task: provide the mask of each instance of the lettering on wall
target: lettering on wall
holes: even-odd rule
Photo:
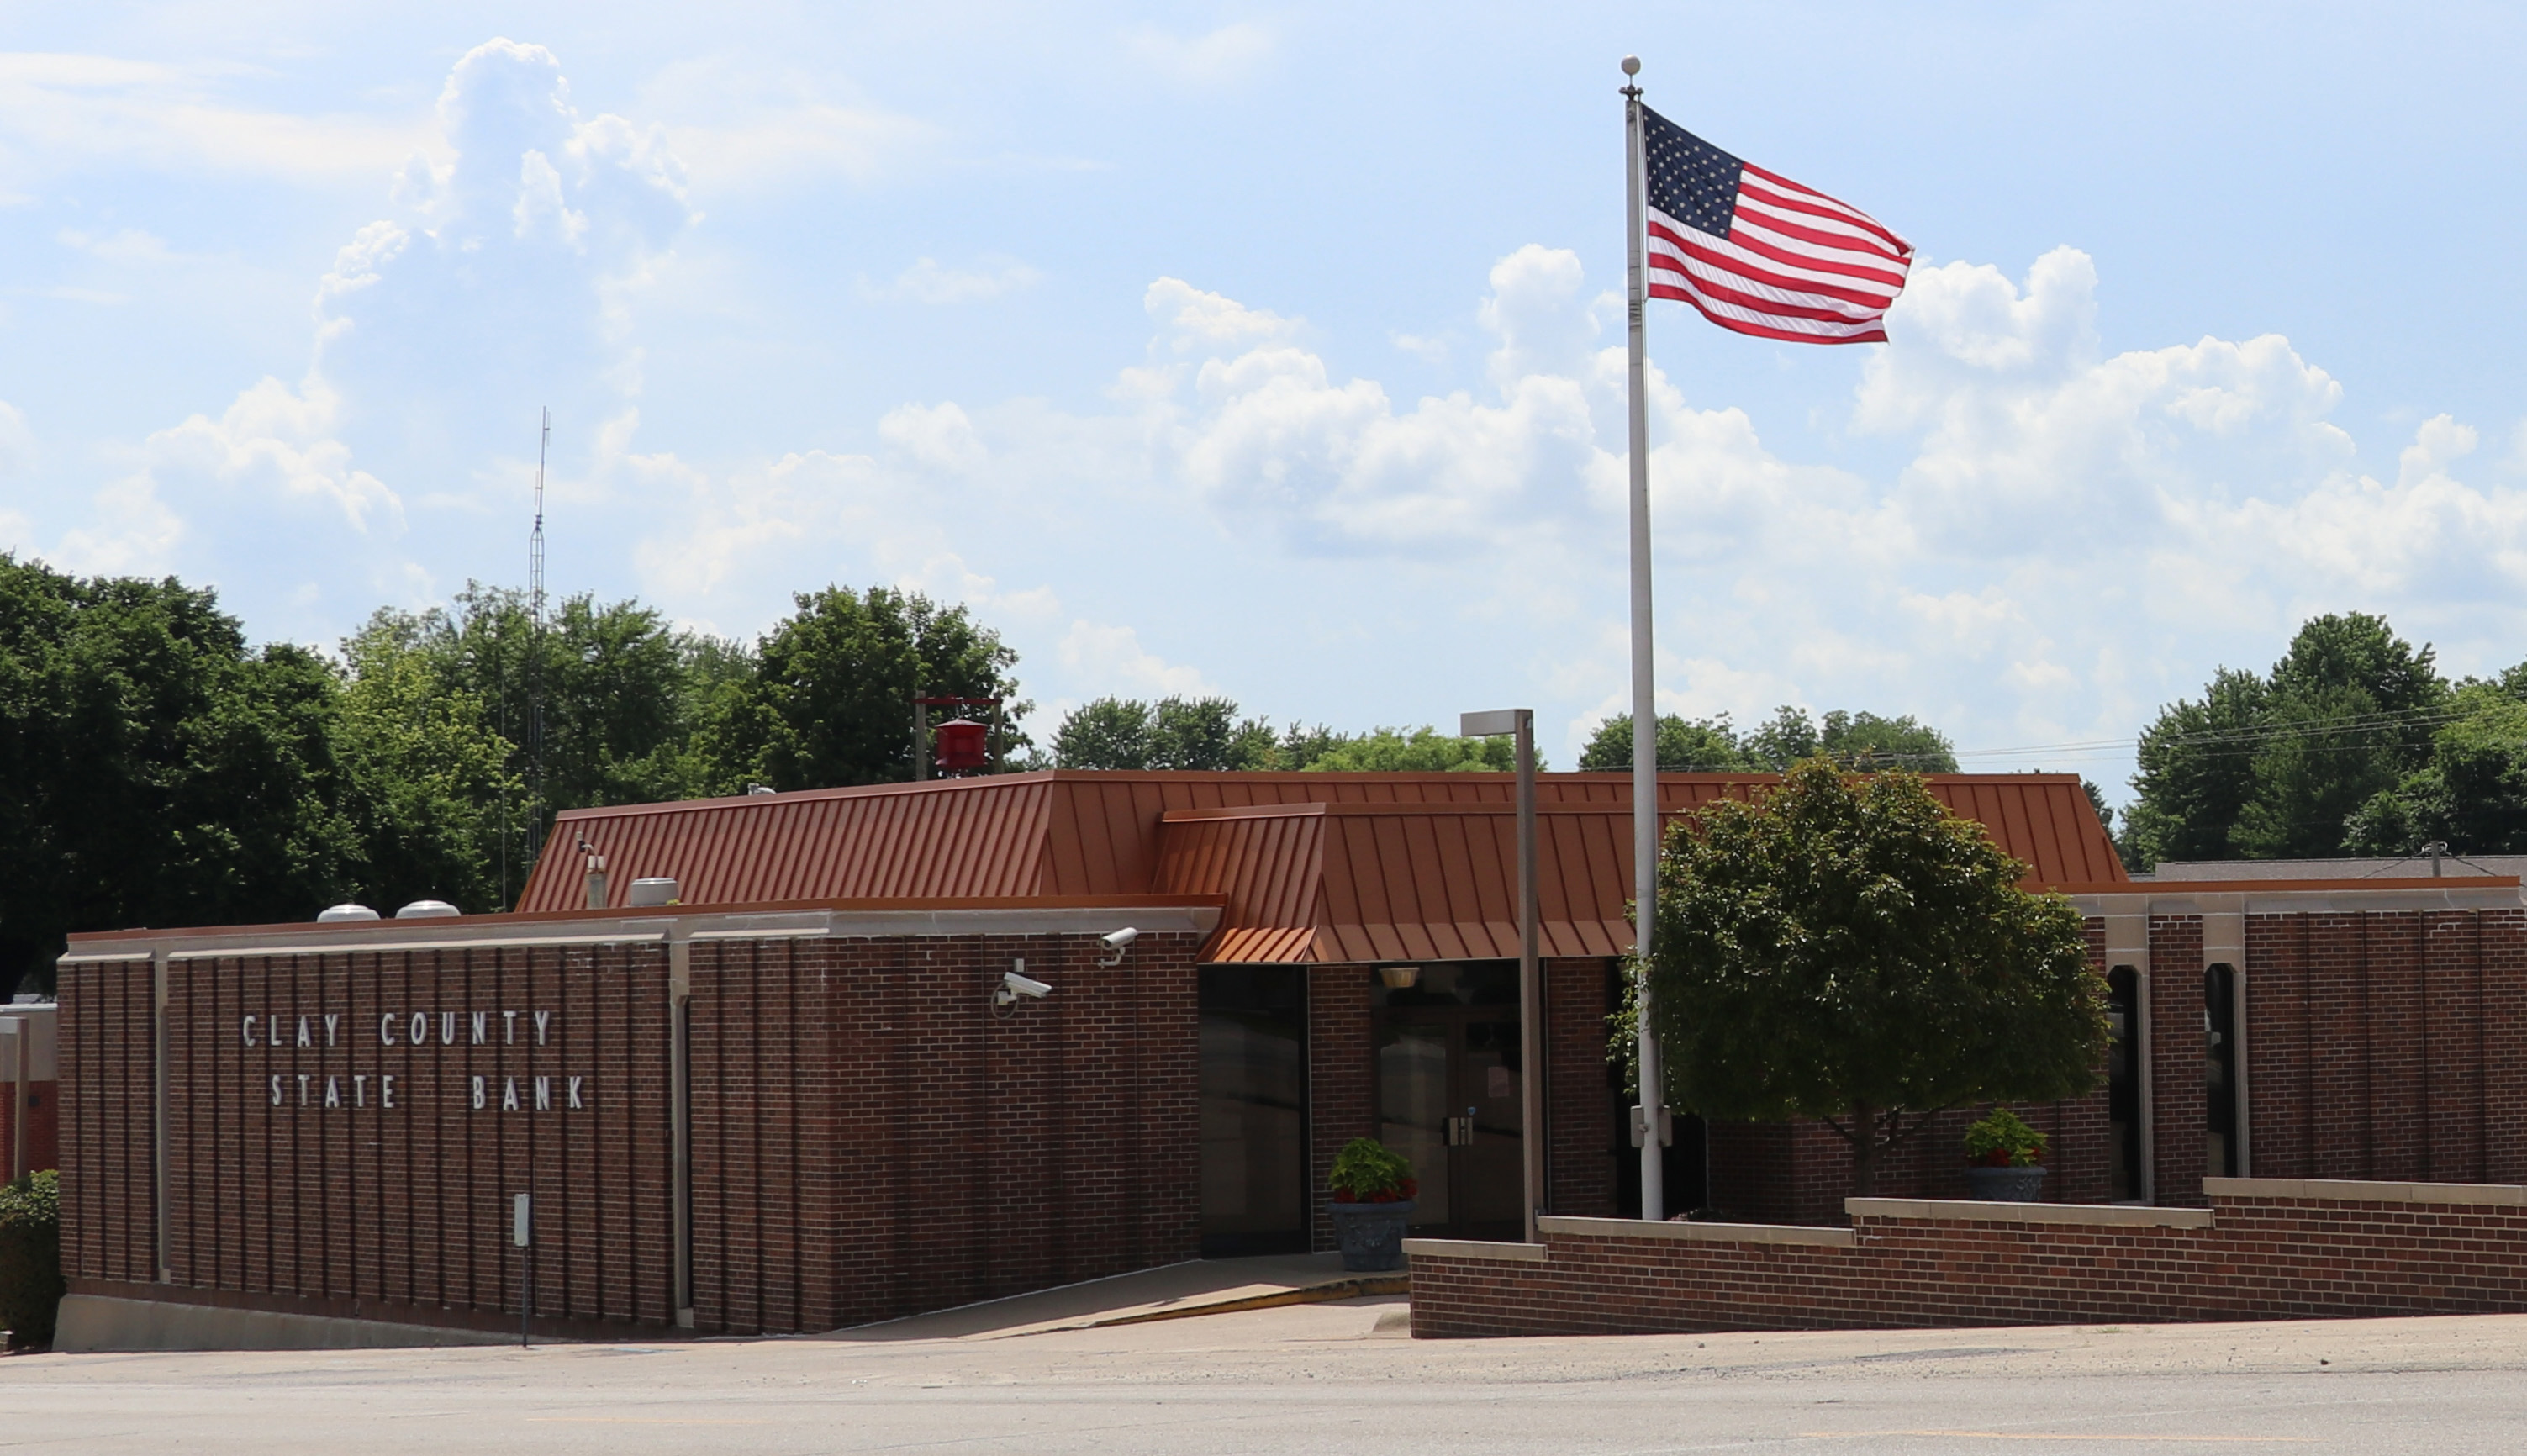
[[[372,1025],[351,1028],[342,1013],[255,1012],[241,1016],[236,1033],[246,1051],[289,1058],[292,1069],[265,1071],[260,1089],[272,1108],[295,1107],[331,1112],[400,1111],[410,1102],[410,1072],[385,1072],[370,1062],[382,1050],[432,1054],[485,1047],[532,1051],[552,1047],[560,1032],[561,1016],[550,1010],[453,1011],[441,1009],[384,1010]],[[460,1080],[438,1079],[441,1085],[454,1085],[467,1111],[497,1115],[579,1112],[593,1107],[593,1079],[586,1074],[527,1072],[460,1073]],[[341,1053],[348,1065],[341,1069],[297,1070],[300,1050],[316,1052],[321,1066],[327,1053]]]

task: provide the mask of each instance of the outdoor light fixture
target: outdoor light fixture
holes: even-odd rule
[[[1378,967],[1377,974],[1380,981],[1386,988],[1395,990],[1410,989],[1418,984],[1419,965],[1389,965]]]

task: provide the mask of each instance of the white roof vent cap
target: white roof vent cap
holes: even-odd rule
[[[444,901],[426,899],[409,903],[396,911],[395,919],[415,918],[452,917],[460,915],[461,911],[454,906]]]
[[[320,923],[377,920],[381,918],[376,910],[358,904],[346,903],[331,907],[321,911],[317,918]]]
[[[632,884],[628,904],[630,908],[645,908],[663,907],[678,903],[680,897],[678,880],[668,877],[644,877],[635,879]]]

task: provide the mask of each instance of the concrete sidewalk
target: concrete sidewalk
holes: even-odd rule
[[[990,1339],[1058,1330],[1104,1327],[1221,1313],[1407,1292],[1407,1273],[1364,1274],[1344,1272],[1337,1252],[1188,1262],[801,1338],[859,1342]]]

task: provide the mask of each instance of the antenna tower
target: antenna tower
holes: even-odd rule
[[[549,408],[542,410],[538,472],[534,492],[534,519],[530,542],[528,599],[530,630],[527,681],[527,713],[529,807],[527,857],[531,863],[540,849],[544,820],[542,782],[543,725],[542,673],[545,594],[543,522],[545,472],[550,431]]]

